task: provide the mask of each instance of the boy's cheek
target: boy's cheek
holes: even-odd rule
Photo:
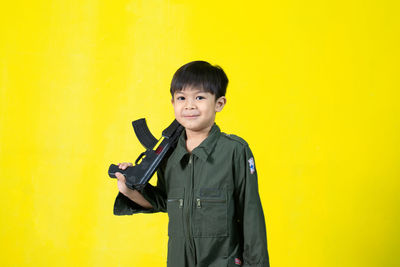
[[[174,114],[176,118],[180,117],[180,112],[176,110],[174,110]]]

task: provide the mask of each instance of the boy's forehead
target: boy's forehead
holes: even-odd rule
[[[201,93],[199,92],[205,93],[209,93],[205,91],[202,87],[187,86],[183,88],[181,88],[183,89],[175,92],[177,94],[182,93],[180,94],[187,93]]]

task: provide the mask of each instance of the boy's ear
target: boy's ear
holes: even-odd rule
[[[227,101],[225,96],[223,96],[219,97],[216,101],[215,106],[215,111],[218,112],[222,111],[223,107],[225,106],[226,102]]]

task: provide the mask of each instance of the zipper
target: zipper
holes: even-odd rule
[[[201,199],[197,198],[196,200],[197,206],[196,204],[197,208],[201,208],[202,207],[201,203],[207,202],[212,203],[223,203],[227,202],[223,199]]]
[[[193,154],[190,154],[189,160],[190,172],[190,179],[189,181],[190,183],[188,187],[190,189],[189,191],[188,198],[187,213],[186,219],[187,225],[187,235],[189,239],[190,240],[191,240],[190,217],[190,211],[192,195],[192,189],[193,171],[192,160]]]
[[[189,164],[190,170],[190,178],[188,182],[189,186],[188,185],[189,192],[187,195],[187,202],[188,200],[186,207],[186,231],[190,246],[192,249],[194,255],[195,255],[195,251],[194,242],[192,239],[191,228],[191,208],[193,204],[193,187],[194,181],[193,183],[194,177],[194,176],[193,155],[194,154],[190,154],[189,161],[188,166]]]
[[[182,208],[183,206],[183,199],[169,199],[166,201],[170,202],[174,202],[179,201],[179,208]]]

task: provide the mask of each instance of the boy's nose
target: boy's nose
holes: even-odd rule
[[[187,100],[189,101],[186,101],[185,105],[185,109],[193,109],[195,106],[193,102],[194,101]]]

